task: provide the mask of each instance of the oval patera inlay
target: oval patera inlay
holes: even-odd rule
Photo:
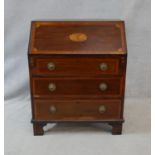
[[[83,42],[87,40],[87,35],[83,33],[73,33],[69,35],[69,39],[74,42]]]

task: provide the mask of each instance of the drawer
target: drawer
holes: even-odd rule
[[[38,58],[32,58],[34,65],[31,69],[32,74],[47,76],[45,75],[52,76],[90,76],[109,75],[114,75],[121,74],[120,59],[121,58],[114,58],[94,57],[89,57],[91,58],[85,57],[56,57],[52,56],[54,57]]]
[[[104,97],[108,96],[113,97],[118,97],[122,95],[122,81],[123,81],[121,77],[113,78],[97,78],[83,79],[77,78],[79,79],[73,78],[46,78],[36,77],[32,79],[33,89],[33,96],[36,97],[59,97],[68,96],[72,97],[76,96],[87,97]]]
[[[34,102],[34,114],[35,120],[47,120],[45,121],[52,120],[90,120],[115,119],[119,119],[121,115],[121,101],[119,100],[51,100],[49,99],[45,100],[35,99]]]

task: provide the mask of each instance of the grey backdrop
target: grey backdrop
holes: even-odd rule
[[[125,150],[121,150],[121,147],[116,147],[113,151],[117,154],[126,154],[126,152],[137,155],[137,153],[148,154],[149,148],[150,116],[149,112],[150,108],[149,104],[150,92],[150,0],[5,0],[5,101],[6,99],[5,110],[6,154],[16,155],[20,154],[34,154],[37,150],[32,148],[31,145],[37,147],[42,146],[44,148],[37,152],[41,154],[49,153],[51,147],[54,147],[55,154],[69,154],[69,147],[65,142],[60,144],[65,136],[73,136],[77,134],[77,132],[70,134],[70,130],[66,135],[60,133],[55,138],[56,141],[52,143],[53,137],[44,139],[47,145],[45,145],[32,136],[32,127],[29,121],[31,117],[29,87],[28,72],[27,53],[30,25],[31,20],[77,20],[98,20],[113,19],[111,20],[120,19],[125,20],[126,26],[126,31],[128,50],[127,81],[126,82],[126,103],[125,114],[127,121],[124,127],[124,133],[133,132],[135,135],[130,134],[121,141],[115,139],[118,144],[124,145]],[[82,151],[85,154],[96,154],[94,149],[90,146],[94,146],[91,142],[91,137],[86,133],[88,141],[83,141],[79,139],[84,137],[83,133],[80,128],[77,131],[81,131],[78,136],[78,140],[76,136],[74,140],[68,142],[74,147],[77,141],[79,146],[81,141],[83,144],[88,143],[85,150],[81,145],[83,151],[79,148],[75,147],[78,151],[70,154],[82,154]],[[111,136],[99,131],[100,136],[95,139],[99,142],[105,143],[104,136]],[[114,154],[101,147],[99,150],[98,154],[102,154],[106,150],[106,154]],[[62,144],[64,149],[62,152],[58,149],[55,148]],[[136,113],[144,117],[142,122],[136,114]],[[137,138],[135,132],[140,133],[141,140]],[[109,144],[114,142],[113,137],[110,137]],[[92,129],[93,133],[88,131],[88,133],[95,135],[96,131]],[[21,139],[27,139],[23,141],[23,146],[20,142]],[[123,144],[128,140],[128,145]],[[49,133],[54,136],[55,132]],[[62,126],[61,132],[64,131]],[[103,137],[102,141],[99,137]],[[50,145],[50,149],[46,147]],[[62,138],[58,137],[60,134]],[[127,150],[129,146],[131,149]],[[138,126],[135,125],[139,122]],[[106,146],[107,149],[110,146]]]

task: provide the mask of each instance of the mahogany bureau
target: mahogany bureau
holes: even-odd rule
[[[31,29],[28,53],[30,79],[32,114],[32,120],[34,132],[34,135],[43,135],[44,133],[43,127],[48,123],[57,122],[100,122],[107,123],[112,126],[112,134],[122,134],[123,113],[124,101],[126,68],[127,56],[127,51],[125,35],[125,27],[123,21],[33,21],[31,25]]]

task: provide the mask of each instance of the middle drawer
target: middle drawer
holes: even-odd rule
[[[80,79],[70,78],[49,78],[33,77],[32,82],[32,88],[33,86],[32,93],[33,97],[61,97],[70,96],[68,97],[80,96],[78,95],[85,97],[89,96],[90,97],[88,98],[97,96],[98,97],[121,97],[122,93],[122,83],[123,81],[121,77],[101,78]]]

